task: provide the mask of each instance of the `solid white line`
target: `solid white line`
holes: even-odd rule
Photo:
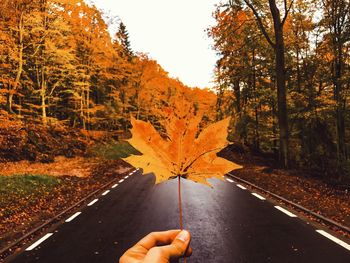
[[[65,221],[66,223],[70,222],[82,213],[80,212],[78,212],[76,213],[69,218]]]
[[[234,181],[228,178],[226,178],[227,181],[231,183],[235,182]]]
[[[94,204],[99,200],[97,199],[94,200],[88,204],[88,206],[92,206]]]
[[[120,183],[124,182],[124,179],[122,179],[118,182]]]
[[[252,195],[253,195],[259,199],[262,200],[267,200],[265,198],[260,195],[256,193],[252,193]]]
[[[341,246],[350,251],[350,245],[341,240],[326,232],[322,230],[317,230],[315,231],[322,235],[336,243]]]
[[[283,208],[279,206],[274,206],[275,208],[286,214],[291,217],[298,217],[296,215]]]
[[[107,195],[110,191],[111,190],[108,190],[106,191],[102,194],[103,196]]]
[[[116,184],[112,186],[113,189],[117,187],[119,185],[117,184]]]
[[[54,234],[52,233],[48,233],[29,247],[25,250],[28,251],[30,251],[37,247],[39,245],[51,236]]]
[[[128,179],[129,176],[125,176],[124,179]]]
[[[238,187],[244,190],[247,190],[247,188],[239,184],[237,184],[237,188]]]

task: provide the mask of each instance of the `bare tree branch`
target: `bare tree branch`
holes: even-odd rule
[[[291,9],[294,2],[294,0],[291,0],[290,4],[291,5],[287,6],[287,0],[284,0],[285,12],[285,13],[284,17],[282,21],[282,26],[285,24],[286,20]]]
[[[256,19],[258,26],[268,42],[274,49],[276,45],[275,44],[271,39],[264,25],[260,16],[254,6],[248,0],[244,0],[244,1],[252,11]]]

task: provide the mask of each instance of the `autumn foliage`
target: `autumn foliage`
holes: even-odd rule
[[[63,135],[71,133],[72,137],[88,137],[97,131],[110,131],[127,132],[130,127],[130,116],[150,122],[158,128],[163,117],[162,109],[179,96],[183,96],[195,107],[204,111],[207,121],[213,120],[213,112],[216,98],[215,94],[209,91],[189,88],[178,80],[171,78],[159,64],[144,54],[135,52],[131,48],[127,28],[121,21],[116,24],[107,24],[101,11],[82,0],[69,1],[65,0],[8,0],[0,2],[0,120],[5,124],[0,127],[0,138],[4,145],[11,145],[21,157],[12,156],[15,160],[23,158],[22,149],[26,148],[32,136],[39,137],[40,147],[45,152],[53,151],[51,146],[44,147],[45,142],[48,146],[56,142],[57,132],[45,133],[45,129],[62,131]],[[109,26],[118,28],[116,34],[111,36],[109,30]],[[27,157],[32,160],[53,159],[44,157]],[[0,149],[0,155],[8,155],[7,149]],[[27,132],[29,124],[34,132]],[[74,140],[67,144],[74,148]]]
[[[289,166],[310,169],[328,178],[338,181],[350,174],[349,150],[350,120],[349,110],[350,72],[349,54],[350,43],[349,38],[350,32],[349,1],[343,0],[336,1],[328,0],[282,1],[238,0],[236,1],[225,1],[218,5],[214,13],[217,23],[207,31],[214,41],[214,48],[219,55],[216,67],[216,85],[218,97],[216,110],[218,119],[234,115],[236,119],[235,127],[242,143],[249,147],[255,152],[271,155],[283,166],[285,163],[280,152],[287,153]],[[285,69],[281,66],[276,69],[276,61],[284,58]],[[276,15],[276,11],[280,12],[280,22]],[[285,99],[281,91],[281,86],[286,94]],[[276,34],[277,32],[280,45],[277,45]],[[288,146],[282,145],[281,137]],[[281,80],[281,73],[285,76]],[[281,83],[285,83],[284,89]]]

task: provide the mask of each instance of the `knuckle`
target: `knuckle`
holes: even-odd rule
[[[154,247],[150,249],[149,252],[153,253],[154,254],[161,254],[162,250],[160,247]]]
[[[157,232],[152,232],[148,234],[148,236],[154,239],[157,237]]]
[[[126,263],[127,262],[127,258],[124,254],[119,260],[119,263]]]
[[[149,252],[151,254],[157,257],[159,257],[163,256],[163,250],[159,247],[154,247],[150,249]]]
[[[185,249],[183,248],[183,244],[175,243],[174,245],[174,249],[175,249],[177,254],[183,256],[185,252]]]

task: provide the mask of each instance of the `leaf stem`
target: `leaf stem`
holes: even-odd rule
[[[183,223],[182,206],[181,189],[181,177],[182,176],[178,175],[178,195],[179,211],[179,217],[180,229],[183,230]],[[188,262],[187,261],[186,257],[184,257],[184,263]],[[186,255],[187,251],[187,249],[185,253]]]
[[[182,176],[178,175],[178,195],[179,211],[179,217],[180,229],[183,230],[183,221],[182,210],[182,206],[181,189],[181,177]]]

